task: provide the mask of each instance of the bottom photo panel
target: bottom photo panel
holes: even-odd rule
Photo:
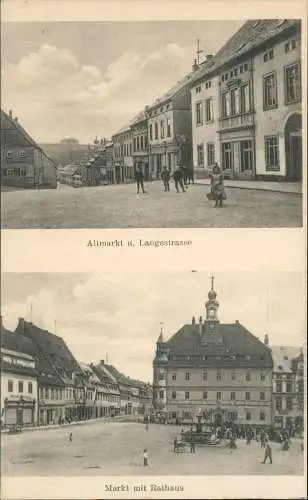
[[[204,271],[162,273],[74,274],[27,274],[7,273],[2,275],[1,346],[1,418],[2,474],[6,477],[161,476],[214,475],[304,475],[304,364],[305,342],[305,276],[295,272],[220,272]]]

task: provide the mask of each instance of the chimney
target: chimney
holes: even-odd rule
[[[103,366],[105,364],[104,360],[100,360],[100,362]]]
[[[21,334],[24,334],[24,318],[22,318],[20,317],[18,321],[18,324]]]
[[[12,120],[13,117],[13,114],[11,108],[9,111],[9,116]]]
[[[196,324],[196,320],[194,315],[192,318],[192,325],[194,326]]]
[[[213,59],[213,55],[211,54],[207,54],[206,57],[206,62],[208,62],[212,60]]]
[[[18,122],[18,117],[14,117],[14,121],[17,122]]]
[[[267,346],[268,348],[269,344],[269,338],[267,334],[265,334],[264,342],[265,346]]]
[[[235,320],[235,324],[238,325],[239,325],[239,320]]]
[[[198,70],[199,66],[197,63],[197,61],[195,58],[193,64],[192,69],[194,72]]]
[[[201,337],[202,334],[202,328],[203,324],[202,317],[201,315],[199,318],[199,333]]]

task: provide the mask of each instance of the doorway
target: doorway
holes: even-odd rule
[[[302,179],[302,118],[300,114],[293,114],[288,118],[285,128],[285,145],[286,167],[286,176],[287,180],[295,182],[300,182]]]

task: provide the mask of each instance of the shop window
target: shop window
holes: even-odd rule
[[[253,156],[252,141],[248,140],[250,141],[241,141],[240,143],[241,159],[241,171],[243,172],[248,171],[252,171],[253,169]]]
[[[233,144],[231,143],[223,143],[222,146],[222,166],[223,170],[233,170],[234,166],[234,157]]]
[[[210,142],[212,143],[207,143],[207,166],[209,167],[213,165],[214,165],[215,161],[215,147],[214,143]]]

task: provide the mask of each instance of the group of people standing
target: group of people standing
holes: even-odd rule
[[[226,198],[226,195],[224,185],[224,177],[222,172],[217,163],[214,164],[210,178],[210,193],[207,194],[209,200],[214,200],[214,207],[222,207],[223,202]],[[194,178],[193,171],[184,166],[179,166],[178,164],[173,174],[173,178],[176,192],[180,194],[180,191],[185,192],[190,184],[194,184]],[[160,175],[164,188],[164,192],[170,192],[171,171],[165,165]],[[135,174],[135,178],[137,186],[137,194],[139,194],[141,188],[142,193],[146,193],[144,186],[144,176],[140,167],[137,167]]]

